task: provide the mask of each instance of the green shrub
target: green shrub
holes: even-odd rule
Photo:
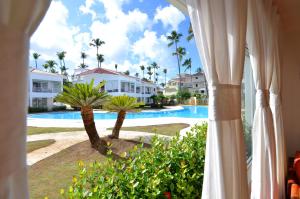
[[[62,111],[66,110],[67,107],[64,105],[60,106],[54,106],[52,107],[52,111]]]
[[[191,131],[184,137],[180,139],[179,134],[169,141],[163,140],[156,137],[152,139],[152,147],[148,149],[143,149],[141,144],[134,147],[134,149],[127,154],[123,153],[124,160],[113,160],[109,157],[105,163],[96,162],[86,166],[81,161],[79,164],[79,174],[73,177],[73,181],[68,190],[61,190],[61,193],[64,198],[140,198],[165,198],[164,193],[170,191],[172,198],[200,198],[202,189],[205,155],[205,149],[207,124],[193,127]]]
[[[49,110],[47,108],[39,107],[28,107],[28,113],[37,113],[46,112]]]

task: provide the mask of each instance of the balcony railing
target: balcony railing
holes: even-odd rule
[[[49,93],[58,93],[62,90],[59,88],[51,88],[53,89],[49,88],[45,88],[37,87],[33,87],[32,90],[34,92]]]

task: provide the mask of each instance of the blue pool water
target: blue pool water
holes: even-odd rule
[[[184,106],[183,109],[179,110],[173,110],[151,111],[145,111],[137,113],[127,113],[126,118],[127,119],[153,118],[175,117],[184,118],[207,118],[208,116],[208,110],[206,106]],[[32,114],[28,115],[28,118],[32,118],[53,119],[81,119],[81,117],[80,112],[76,111],[77,112],[54,112],[48,113]],[[96,120],[99,119],[99,120],[108,119],[116,119],[118,114],[114,113],[102,113],[94,112],[94,116]]]

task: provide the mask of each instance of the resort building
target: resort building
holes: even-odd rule
[[[94,79],[96,85],[102,81],[106,82],[103,88],[103,90],[107,92],[113,96],[126,95],[136,97],[138,101],[143,101],[146,105],[152,103],[152,99],[150,97],[157,94],[158,87],[155,83],[148,81],[143,80],[139,78],[127,75],[123,73],[103,68],[96,68],[91,70],[87,69],[75,69],[74,73],[73,82],[76,83],[85,82],[89,82]]]
[[[203,72],[199,72],[191,75],[189,74],[181,74],[181,85],[182,89],[188,89],[188,91],[192,93],[196,93],[207,94],[206,91],[206,85],[205,76]],[[178,91],[180,79],[178,75],[177,77],[173,78],[174,79],[169,80],[165,88],[164,93],[164,94],[168,96],[172,95],[176,95],[177,91]]]
[[[52,73],[47,72],[31,68],[29,70],[28,92],[28,103],[29,107],[38,108],[46,108],[49,110],[51,110],[53,106],[53,100],[57,95],[58,93],[62,92],[63,88],[63,75]]]

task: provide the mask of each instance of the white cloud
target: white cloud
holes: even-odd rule
[[[79,8],[80,11],[84,14],[89,14],[91,15],[93,20],[96,19],[97,15],[95,11],[90,8],[94,5],[95,1],[93,0],[86,0],[85,3],[85,5],[81,5]]]
[[[172,5],[170,5],[168,6],[163,8],[159,7],[156,10],[156,12],[154,18],[154,22],[156,22],[161,21],[164,27],[166,28],[170,26],[172,29],[173,30],[178,30],[178,28],[179,24],[185,20],[185,18],[184,14],[177,9],[177,8]]]

